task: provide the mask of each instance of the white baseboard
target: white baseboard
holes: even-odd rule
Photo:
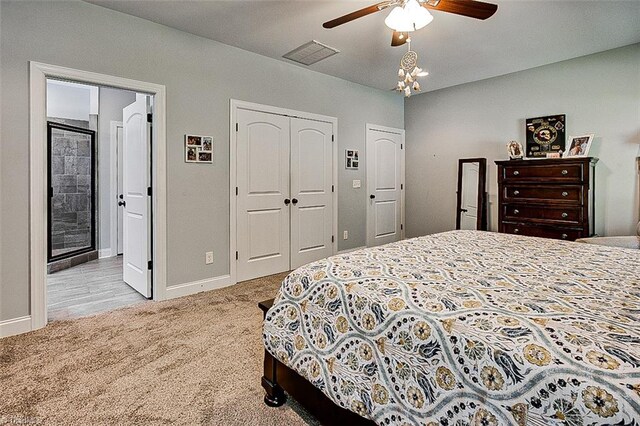
[[[344,254],[358,250],[366,248],[366,246],[360,246],[362,247],[358,247],[344,250],[340,251],[337,252],[338,255],[343,254]]]
[[[111,249],[109,248],[107,249],[102,249],[98,250],[98,258],[100,259],[105,258],[112,257]]]
[[[231,275],[225,275],[223,276],[215,277],[167,287],[166,292],[166,300],[185,296],[211,290],[223,288],[235,284],[231,279]]]
[[[2,321],[0,323],[0,338],[11,336],[28,332],[32,330],[32,321],[30,316],[24,316],[13,319]]]

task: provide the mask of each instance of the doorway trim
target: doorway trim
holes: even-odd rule
[[[118,121],[110,120],[110,144],[109,148],[110,154],[110,174],[111,178],[110,185],[110,231],[110,248],[108,253],[105,253],[105,257],[114,257],[118,255],[118,207],[117,203],[118,193],[118,150],[117,129],[123,127],[122,121]]]
[[[401,225],[400,236],[401,240],[405,239],[405,229],[404,225],[406,224],[405,215],[405,196],[406,188],[404,188],[406,179],[405,178],[405,150],[406,152],[405,130],[396,128],[387,127],[369,123],[366,123],[365,130],[365,159],[368,159],[367,146],[367,135],[370,130],[400,135],[402,137],[400,158],[401,176]],[[370,241],[369,232],[369,228],[371,219],[370,214],[370,210],[368,206],[369,202],[369,195],[365,190],[367,208],[366,213],[366,238],[365,238],[367,247],[370,247],[372,242]],[[368,177],[365,172],[365,181],[368,186],[369,175]]]
[[[29,133],[30,164],[29,168],[30,184],[30,311],[32,331],[47,325],[46,281],[47,211],[48,183],[47,179],[46,94],[46,78],[53,78],[129,90],[154,96],[154,108],[153,112],[154,126],[152,145],[152,172],[153,244],[153,300],[166,300],[166,112],[166,87],[162,85],[30,61],[29,96]]]
[[[230,280],[232,285],[237,283],[237,265],[235,255],[237,248],[237,200],[236,196],[237,178],[237,135],[236,126],[238,109],[245,109],[259,112],[304,119],[331,123],[333,128],[333,173],[332,178],[334,190],[333,195],[333,224],[332,228],[334,239],[332,246],[333,255],[337,253],[338,238],[338,118],[289,109],[248,102],[234,99],[230,99],[230,125],[229,130],[230,134],[229,167],[230,172],[229,179],[229,204],[230,208],[229,261]]]

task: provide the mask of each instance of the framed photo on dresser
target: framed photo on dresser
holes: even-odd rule
[[[587,157],[589,153],[590,148],[594,138],[594,134],[586,134],[581,136],[570,136],[568,139],[568,147],[563,157]]]

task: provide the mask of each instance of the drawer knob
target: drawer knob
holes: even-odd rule
[[[519,233],[519,229],[517,228],[515,228],[514,231],[514,233],[517,233],[515,234]]]
[[[569,195],[568,192],[564,191],[563,190],[562,195],[563,197],[567,197]]]
[[[520,213],[518,209],[514,209],[514,212],[513,213],[517,215],[518,214]]]
[[[562,234],[561,238],[563,239],[567,239],[568,237],[568,235],[566,234]]]
[[[561,175],[566,175],[568,174],[568,170],[564,169],[563,169],[561,173],[563,174]]]
[[[518,190],[516,190],[512,193],[516,196],[520,194],[520,191]]]
[[[518,176],[520,174],[518,170],[515,170],[513,173],[513,175]]]
[[[564,212],[563,212],[561,216],[563,217],[561,218],[566,218],[568,217],[568,213]]]

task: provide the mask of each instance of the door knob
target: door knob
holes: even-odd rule
[[[465,213],[469,211],[466,209],[462,209],[461,207],[460,212],[464,212]]]
[[[296,205],[298,202],[299,201],[295,198],[294,197],[291,201],[293,205]]]
[[[118,198],[122,200],[123,198],[123,194],[119,194],[119,197]]]
[[[374,199],[377,197],[373,194],[371,194],[370,197],[370,199]]]
[[[284,204],[287,205],[289,205],[291,201],[287,198],[287,199],[284,200]]]
[[[126,202],[124,201],[119,201],[118,204],[118,206],[121,206],[126,207]]]

